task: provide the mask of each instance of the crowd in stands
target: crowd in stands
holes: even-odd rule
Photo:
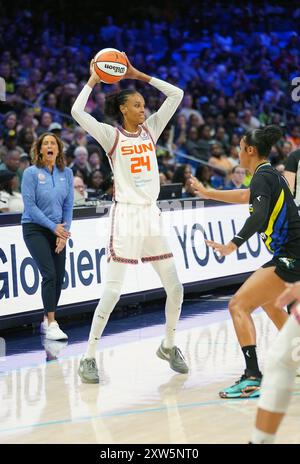
[[[34,12],[27,9],[17,9],[13,16],[4,14],[0,15],[0,76],[6,80],[6,101],[0,102],[0,170],[14,174],[0,177],[0,190],[16,196],[10,209],[0,207],[0,211],[15,211],[20,205],[19,193],[22,173],[30,163],[31,146],[35,139],[45,131],[56,132],[64,142],[67,164],[73,169],[76,192],[76,205],[84,204],[87,198],[112,199],[113,177],[106,156],[99,144],[74,122],[70,112],[73,103],[89,76],[89,62],[99,49],[113,47],[125,51],[135,67],[146,73],[168,81],[184,89],[185,94],[181,105],[159,139],[157,149],[161,183],[182,182],[182,197],[193,195],[186,185],[186,179],[194,174],[206,185],[212,188],[236,188],[249,185],[251,178],[239,165],[239,142],[245,131],[272,123],[282,127],[282,139],[272,150],[270,157],[272,165],[282,172],[290,152],[300,147],[300,105],[292,96],[292,81],[300,70],[300,39],[298,26],[300,11],[293,3],[273,6],[266,2],[258,8],[252,1],[237,7],[220,2],[206,10],[192,1],[185,15],[177,14],[165,1],[160,9],[154,7],[152,14],[135,20],[130,15],[122,21],[107,15],[98,26],[66,32],[62,20],[43,13],[37,22]],[[87,109],[98,121],[117,124],[104,115],[105,95],[129,86],[140,90],[146,100],[146,116],[158,109],[164,98],[154,87],[135,81],[124,80],[117,84],[97,86],[88,101]]]

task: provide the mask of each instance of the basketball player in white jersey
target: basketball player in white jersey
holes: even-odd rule
[[[117,94],[106,97],[106,115],[118,118],[121,124],[118,128],[99,122],[84,110],[91,91],[101,81],[90,65],[91,76],[74,103],[71,113],[80,126],[99,142],[107,154],[114,174],[114,203],[111,209],[107,272],[102,297],[95,311],[89,337],[87,350],[80,363],[79,372],[82,381],[86,383],[98,383],[99,379],[95,356],[97,345],[111,313],[120,297],[127,265],[137,265],[140,258],[143,263],[150,262],[162,281],[167,295],[165,312],[166,318],[165,337],[156,353],[160,358],[168,361],[172,369],[180,373],[188,373],[188,367],[180,350],[174,343],[176,326],[180,316],[183,297],[183,287],[178,278],[173,256],[163,233],[160,211],[156,204],[160,188],[158,167],[155,146],[160,135],[179,105],[183,97],[182,90],[164,81],[147,75],[134,68],[128,59],[128,68],[124,78],[135,79],[148,83],[165,94],[167,98],[157,112],[145,120],[145,100],[138,91],[131,89],[121,91]]]
[[[270,444],[274,443],[276,433],[283,418],[286,412],[292,395],[294,382],[297,369],[300,365],[300,282],[293,284],[287,284],[287,288],[278,298],[276,303],[279,307],[283,307],[288,304],[295,302],[291,309],[291,314],[276,338],[268,354],[265,371],[261,388],[261,395],[258,404],[258,408],[255,427],[252,434],[251,441],[252,444]]]

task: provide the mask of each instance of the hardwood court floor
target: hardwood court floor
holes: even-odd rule
[[[186,375],[175,374],[169,367],[168,363],[159,359],[155,354],[163,335],[163,306],[161,310],[160,321],[150,325],[138,323],[144,316],[140,315],[121,323],[128,329],[107,334],[100,343],[97,358],[101,380],[99,385],[82,384],[77,373],[80,358],[85,349],[89,323],[85,328],[85,337],[81,341],[75,329],[68,331],[70,338],[68,346],[59,342],[46,342],[42,352],[41,345],[32,351],[24,349],[28,340],[41,341],[38,335],[31,335],[24,338],[17,337],[18,346],[22,346],[22,351],[15,350],[0,363],[0,443],[41,443],[164,444],[239,443],[248,443],[256,411],[257,400],[223,400],[218,397],[218,390],[235,382],[243,370],[243,360],[226,306],[228,297],[213,298],[185,303],[186,314],[180,321],[177,336],[177,344],[185,355],[190,367],[190,373]],[[300,382],[296,377],[294,393],[288,414],[281,427],[277,439],[277,443],[300,443]],[[277,333],[263,312],[258,311],[255,316],[258,339],[258,354],[262,364],[267,348]],[[46,352],[48,357],[58,356],[56,360],[46,362]],[[110,321],[109,325],[112,329],[119,321]]]

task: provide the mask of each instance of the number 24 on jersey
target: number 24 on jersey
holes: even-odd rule
[[[133,174],[142,172],[142,167],[146,167],[147,169],[147,171],[151,171],[150,157],[149,156],[146,156],[142,157],[132,157],[131,160],[131,173],[133,173]]]

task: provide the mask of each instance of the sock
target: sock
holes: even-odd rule
[[[181,308],[183,300],[183,287],[178,278],[176,268],[174,262],[174,258],[151,263],[152,266],[159,276],[166,292],[167,296],[165,308],[166,325],[165,326],[165,337],[163,341],[163,347],[170,349],[175,345],[175,339],[176,329],[181,312]]]
[[[254,428],[251,439],[251,444],[273,444],[275,439],[275,434],[270,434],[262,431],[256,428]]]
[[[256,352],[256,345],[248,345],[250,346],[246,346],[242,347],[242,349],[244,356],[246,364],[246,369],[250,371],[254,375],[261,376],[260,370],[259,370]]]
[[[166,329],[165,338],[163,341],[163,347],[169,349],[171,349],[174,345],[175,339],[175,335],[176,329],[172,327],[166,326]]]
[[[88,345],[86,352],[84,356],[86,358],[95,358],[96,354],[97,344],[100,338],[109,318],[110,314],[98,312],[96,309],[95,314],[93,320],[89,338]]]
[[[115,263],[111,261],[108,265],[106,282],[103,291],[102,296],[95,310],[89,336],[88,345],[87,350],[85,354],[85,358],[95,358],[98,341],[99,341],[107,323],[111,313],[112,312],[120,297],[122,285],[125,276],[126,268],[124,264]]]

